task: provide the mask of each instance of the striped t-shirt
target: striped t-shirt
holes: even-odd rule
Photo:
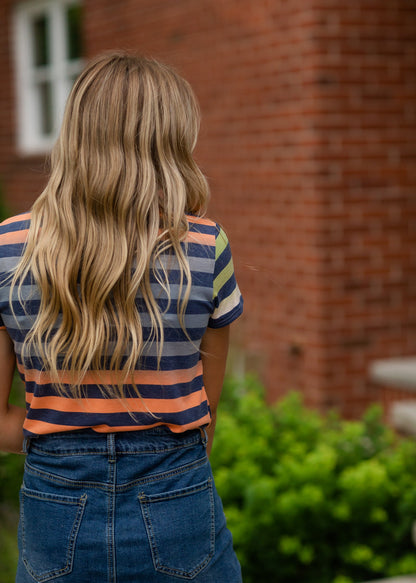
[[[76,399],[69,393],[58,393],[49,375],[35,355],[31,355],[28,361],[22,362],[22,347],[25,337],[34,323],[40,303],[40,292],[30,275],[22,284],[22,306],[16,287],[10,300],[10,273],[17,264],[23,251],[30,223],[30,212],[6,220],[0,226],[0,328],[6,328],[14,344],[18,371],[25,384],[27,416],[24,425],[24,432],[27,437],[43,434],[89,428],[99,432],[130,431],[165,425],[175,432],[181,432],[206,425],[210,422],[210,409],[202,378],[202,365],[199,346],[207,327],[218,328],[228,325],[242,313],[243,301],[235,278],[230,247],[224,231],[215,223],[207,219],[188,216],[189,230],[185,246],[191,271],[192,287],[185,315],[185,326],[191,342],[182,329],[177,314],[179,272],[173,256],[166,257],[171,298],[169,303],[165,292],[155,278],[151,278],[152,292],[161,309],[164,332],[164,343],[159,368],[157,361],[158,350],[155,343],[148,344],[136,367],[133,377],[142,399],[135,394],[133,386],[124,385],[125,402],[103,395],[102,384],[118,384],[117,372],[89,371],[82,381],[82,398]],[[144,339],[150,331],[150,320],[138,295],[137,306],[141,317]],[[65,372],[60,378],[65,384]]]

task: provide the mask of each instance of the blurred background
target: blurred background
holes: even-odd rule
[[[358,420],[371,403],[380,403],[382,419],[408,434],[416,431],[416,0],[124,0],[0,0],[0,181],[2,197],[11,214],[26,211],[41,191],[47,178],[47,155],[55,139],[67,93],[87,58],[106,50],[127,48],[172,63],[193,86],[202,110],[202,127],[195,158],[210,181],[212,193],[209,216],[223,224],[230,238],[238,280],[245,299],[245,315],[234,328],[229,374],[246,386],[247,374],[254,373],[264,388],[264,400],[270,405],[296,390],[307,407],[326,415],[335,408],[344,419]]]

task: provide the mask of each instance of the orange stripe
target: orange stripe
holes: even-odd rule
[[[0,235],[0,244],[9,244],[22,243],[26,241],[29,229],[25,229],[23,230],[13,231]],[[207,234],[189,231],[187,235],[187,242],[197,243],[203,245],[215,246],[215,234]],[[14,217],[3,224],[12,223],[22,219],[17,219]],[[194,222],[201,222],[201,224],[210,224],[210,222],[196,221]]]
[[[24,429],[34,434],[44,434],[57,433],[61,432],[88,428],[88,426],[81,426],[61,425],[53,424],[38,420],[32,420],[26,418],[26,419],[23,425]]]
[[[148,425],[120,426],[113,427],[106,424],[97,425],[89,427],[98,433],[105,433],[120,432],[140,430],[148,429],[156,427],[162,425],[162,423],[159,422]]]
[[[187,215],[187,219],[189,223],[200,224],[207,226],[215,226],[215,223],[211,220],[206,218]]]
[[[177,433],[187,431],[193,429],[199,428],[205,425],[207,425],[211,422],[211,418],[210,414],[206,414],[204,417],[188,424],[180,425],[167,424],[167,425],[171,431]]]
[[[186,238],[187,242],[201,244],[201,245],[214,246],[215,248],[216,242],[215,236],[214,234],[210,234],[198,233],[189,231]]]
[[[18,243],[22,243],[26,242],[28,233],[28,229],[22,230],[5,233],[0,235],[0,245],[14,244]]]
[[[187,219],[189,223],[205,225],[206,226],[216,226],[214,221],[207,218],[190,215],[187,215]],[[2,221],[1,225],[6,225],[27,220],[31,218],[31,214],[30,210],[29,212],[20,214],[9,218]]]
[[[0,225],[4,226],[18,222],[22,222],[31,218],[31,212],[20,215],[11,217],[3,221]],[[198,224],[206,226],[215,226],[215,223],[209,219],[201,218],[202,217],[187,216],[188,221],[189,223]],[[206,235],[198,233],[189,233],[196,236],[200,235],[203,237],[208,237],[209,239],[214,238],[215,242],[215,235]],[[20,232],[27,233],[27,229]],[[11,235],[13,233],[7,233],[7,235]]]
[[[186,383],[191,381],[198,376],[202,374],[202,363],[200,360],[195,366],[189,369],[184,369],[169,371],[146,371],[140,370],[134,371],[133,377],[134,381],[137,385],[163,385],[167,386],[179,383]],[[123,381],[124,375],[121,371],[88,371],[82,380],[82,385],[116,385]],[[50,384],[54,384],[52,380],[49,372],[32,369],[26,369],[18,362],[18,369],[23,374],[27,382],[34,382],[38,385]],[[65,384],[72,384],[71,374],[63,370],[60,374],[60,381]]]
[[[26,220],[31,218],[31,212],[28,212],[23,214],[11,217],[5,220],[0,224],[2,225],[6,225]]]
[[[126,399],[125,403],[119,399],[93,398],[74,399],[57,396],[41,397],[34,397],[29,393],[26,400],[32,409],[47,409],[55,411],[73,413],[87,413],[108,414],[123,413],[127,411],[134,413],[151,411],[153,414],[174,413],[181,412],[192,407],[196,407],[206,400],[205,393],[201,390],[186,396],[173,399],[150,399],[130,398]]]

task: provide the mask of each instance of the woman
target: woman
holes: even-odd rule
[[[242,579],[207,457],[211,448],[228,347],[229,324],[242,313],[242,299],[235,280],[228,240],[220,226],[202,217],[208,198],[207,183],[192,157],[199,126],[198,109],[190,86],[170,68],[155,61],[121,53],[96,57],[78,78],[69,97],[60,134],[52,153],[51,174],[46,188],[30,212],[5,221],[0,228],[0,367],[0,449],[20,452],[23,427],[26,462],[21,498],[17,583],[28,583],[61,580],[66,583],[122,583],[191,580],[201,583],[238,582]],[[26,387],[26,411],[7,404],[15,362]]]

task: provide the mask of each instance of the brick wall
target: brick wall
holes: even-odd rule
[[[304,391],[309,403],[324,407],[337,405],[348,415],[358,414],[369,400],[381,399],[381,392],[367,383],[367,366],[371,359],[416,353],[416,282],[415,278],[416,200],[416,0],[355,0],[341,4],[338,0],[257,0],[174,0],[131,0],[121,5],[110,0],[85,0],[85,36],[88,55],[112,48],[135,49],[173,63],[194,86],[201,105],[203,120],[197,157],[213,188],[210,215],[223,223],[231,239],[239,281],[246,300],[246,315],[234,330],[234,363],[258,370],[266,382],[271,400],[292,388]],[[7,191],[19,201],[28,194],[27,182],[41,182],[38,160],[22,160],[9,152],[6,138],[7,173],[0,166],[0,176],[6,175]],[[2,119],[11,135],[10,117]]]
[[[372,359],[416,353],[416,227],[416,1],[397,0],[384,3],[370,1],[343,3],[328,3],[317,21],[314,33],[320,64],[316,79],[317,96],[320,106],[313,125],[323,139],[315,152],[316,170],[315,180],[323,219],[319,243],[322,253],[323,282],[327,282],[324,307],[326,325],[325,340],[327,350],[325,395],[348,400],[348,408],[353,412],[360,410],[370,395],[378,395],[366,382],[367,363]]]

